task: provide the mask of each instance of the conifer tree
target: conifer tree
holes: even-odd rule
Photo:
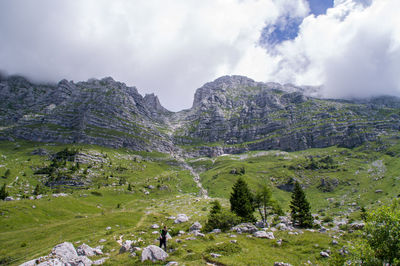
[[[42,192],[41,186],[38,184],[37,184],[34,190],[33,195],[40,195]]]
[[[4,200],[8,195],[8,192],[6,190],[6,184],[3,184],[2,188],[0,190],[0,200]]]
[[[253,202],[253,196],[248,187],[247,183],[241,178],[239,178],[233,187],[233,190],[230,197],[231,211],[235,213],[237,216],[241,217],[244,222],[254,222],[255,220],[253,213],[255,209]]]
[[[292,199],[290,204],[292,221],[294,225],[296,225],[302,228],[308,228],[312,227],[313,223],[313,219],[310,210],[310,205],[306,198],[305,194],[300,185],[298,182],[296,182],[292,194]]]

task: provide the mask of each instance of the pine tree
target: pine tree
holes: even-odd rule
[[[233,187],[233,190],[230,197],[231,211],[237,215],[237,216],[241,217],[244,222],[254,222],[255,220],[253,213],[255,209],[253,203],[253,196],[250,191],[246,182],[241,178],[239,178]]]
[[[42,193],[42,189],[40,185],[41,184],[37,184],[34,190],[33,195],[40,195]]]
[[[132,191],[132,187],[130,183],[129,182],[127,190],[130,191]]]
[[[220,213],[222,209],[222,207],[219,201],[218,200],[214,200],[216,201],[211,202],[212,208],[211,206],[210,214],[213,214]]]
[[[6,190],[6,184],[3,184],[2,188],[0,190],[0,200],[4,200],[8,195],[8,192]]]
[[[296,181],[292,195],[292,199],[290,204],[292,221],[294,225],[297,225],[302,228],[308,228],[312,227],[313,223],[313,219],[310,210],[310,205],[306,198],[306,196],[299,183],[297,182]]]

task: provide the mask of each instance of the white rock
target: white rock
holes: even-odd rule
[[[104,264],[107,259],[110,259],[108,257],[104,257],[104,258],[99,259],[95,261],[93,261],[93,265],[100,265]]]
[[[100,248],[93,248],[84,243],[76,249],[78,255],[82,256],[86,256],[90,257],[96,255],[102,255],[103,253]]]
[[[113,229],[109,226],[105,228],[107,229],[105,230],[109,230]]]
[[[189,219],[186,214],[178,214],[178,215],[174,222],[175,224],[187,222]]]
[[[154,224],[150,227],[153,229],[158,229],[159,227],[159,225],[158,224]]]
[[[192,231],[199,231],[202,227],[202,225],[198,222],[197,221],[190,227],[189,231],[191,232]]]
[[[280,230],[288,230],[287,226],[285,225],[287,224],[282,223],[278,223],[275,227]]]
[[[325,257],[326,258],[330,257],[330,256],[327,252],[321,251],[320,254],[321,257]]]
[[[14,198],[10,196],[8,196],[3,200],[6,201],[14,201]]]
[[[175,261],[172,261],[167,264],[164,266],[168,266],[179,265],[179,263]]]
[[[124,241],[119,251],[119,255],[120,254],[127,252],[130,252],[132,248],[133,241],[131,240],[128,240]]]
[[[168,254],[162,249],[154,245],[149,245],[143,249],[141,256],[141,261],[150,260],[153,262],[160,261],[160,260],[164,261],[168,256]]]
[[[275,261],[274,266],[293,266],[291,264],[282,262],[276,262]]]
[[[221,229],[213,229],[211,233],[221,233]]]
[[[64,242],[64,243],[57,245],[52,249],[51,254],[59,258],[64,262],[67,263],[73,260],[74,259],[78,258],[78,255],[72,243],[68,242]]]
[[[218,258],[222,256],[222,255],[214,253],[210,253],[211,257],[216,258]]]
[[[255,232],[254,235],[253,233],[254,237],[260,238],[275,239],[273,232],[259,231]]]

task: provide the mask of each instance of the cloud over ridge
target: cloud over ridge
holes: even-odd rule
[[[304,0],[176,0],[172,1],[148,0],[117,0],[113,1],[99,0],[62,0],[58,1],[44,0],[33,1],[15,0],[0,1],[0,69],[10,74],[22,74],[39,81],[57,81],[61,79],[84,80],[94,77],[111,76],[130,85],[138,86],[142,93],[156,92],[167,109],[177,110],[191,106],[194,90],[204,83],[221,75],[232,74],[246,75],[256,80],[298,84],[323,85],[323,94],[327,97],[356,97],[383,94],[400,95],[400,37],[399,20],[400,2],[396,0],[373,0],[368,5],[359,0],[336,0],[334,7],[328,9],[326,14],[315,16],[311,14],[308,2]],[[286,19],[302,19],[297,37],[272,46],[262,44],[260,38],[266,28],[282,23]]]

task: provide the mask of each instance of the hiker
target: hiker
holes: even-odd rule
[[[168,234],[167,228],[165,225],[162,230],[160,232],[160,246],[159,246],[161,249],[163,244],[164,246],[165,252],[167,249],[166,245],[167,239],[167,232]]]

